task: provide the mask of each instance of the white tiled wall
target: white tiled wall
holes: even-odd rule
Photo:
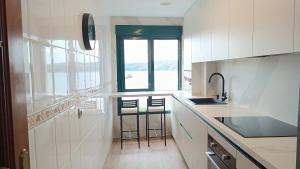
[[[96,95],[96,96],[83,101],[64,112],[31,130],[29,131],[30,143],[31,169],[80,169],[84,168],[97,169],[102,168],[111,145],[112,139],[112,119],[111,108],[106,104],[109,100],[106,96]],[[77,110],[79,108],[83,110],[83,115],[79,120]]]
[[[83,50],[81,27],[81,18],[85,8],[79,0],[69,1],[71,0],[22,0],[24,36],[25,45],[24,52],[26,55],[25,65],[26,63],[26,79],[28,107],[28,115],[37,112],[71,95],[76,94],[79,90],[96,87],[103,88],[106,83],[110,82],[110,77],[106,76],[106,72],[110,72],[109,67],[104,67],[106,63],[110,62],[109,51],[108,49],[110,45],[108,32],[110,32],[109,17],[99,17],[95,16],[96,32],[97,40],[95,49],[90,51]],[[71,3],[73,5],[65,5]]]
[[[36,168],[39,169],[53,169],[57,167],[56,146],[55,127],[55,123],[54,119],[52,119],[34,129],[35,150],[36,162]],[[34,149],[30,149],[31,152]],[[32,139],[34,138],[30,138],[30,140]]]
[[[110,29],[110,18],[105,16],[94,16],[96,27],[97,44],[94,50],[88,51],[82,49],[81,18],[83,13],[90,11],[88,6],[84,6],[86,0],[22,0],[22,11],[24,44],[26,84],[28,116],[35,114],[74,96],[83,98],[76,105],[52,118],[33,128],[29,131],[29,137],[31,164],[31,169],[81,169],[85,168],[94,169],[101,169],[110,147],[112,139],[112,101],[107,97],[101,94],[111,92],[112,86],[111,82]],[[87,95],[86,91],[91,88],[99,92],[95,96],[83,97]],[[78,118],[78,108],[83,110],[82,118]]]

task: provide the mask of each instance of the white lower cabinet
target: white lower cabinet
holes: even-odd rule
[[[185,160],[187,164],[190,169],[192,168],[192,159],[191,155],[192,145],[192,138],[190,134],[183,125],[183,124],[178,121],[177,120],[178,125],[179,135],[179,141],[180,149]]]
[[[242,154],[238,151],[237,152],[237,169],[259,169],[259,167],[258,167],[252,162]]]
[[[180,102],[173,98],[172,99],[172,114],[172,134],[181,153],[189,168],[190,169],[208,169],[208,164],[207,157],[205,153],[208,151],[208,134],[212,137],[227,151],[234,157],[236,158],[236,165],[237,169],[259,169],[259,167],[240,152],[231,144],[227,141],[219,134],[212,128],[207,126],[205,122],[187,107]]]
[[[193,124],[195,124],[194,128],[191,132],[193,137],[192,144],[193,145],[191,151],[192,165],[192,169],[206,169],[207,167],[207,158],[205,154],[207,151],[207,139],[208,141],[207,129],[206,125],[199,119],[193,119],[196,120],[200,120],[196,123]],[[199,150],[201,151],[198,151]]]
[[[173,114],[172,121],[172,133],[175,140],[189,168],[190,169],[207,169],[207,162],[205,153],[207,150],[207,127],[205,123],[190,110],[178,101],[174,99],[172,101],[172,110]]]

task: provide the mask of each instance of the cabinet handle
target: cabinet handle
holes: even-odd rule
[[[211,142],[210,145],[210,147],[214,148],[218,146],[217,143],[213,142]]]
[[[29,151],[28,153],[27,149],[23,148],[25,149],[22,149],[20,156],[21,164],[21,168],[24,169],[30,169],[29,155]]]
[[[182,124],[181,122],[180,125],[188,136],[191,140],[193,139],[191,135],[187,130]]]
[[[82,115],[82,110],[80,109],[78,109],[78,119],[81,119]]]
[[[225,161],[226,160],[230,160],[231,158],[229,155],[223,154],[221,155],[221,159]]]

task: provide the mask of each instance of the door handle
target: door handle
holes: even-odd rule
[[[22,149],[20,156],[21,169],[30,169],[30,165],[29,152],[28,153],[27,149],[23,148],[25,149]]]

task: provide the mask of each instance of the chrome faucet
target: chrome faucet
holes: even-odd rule
[[[216,73],[218,72],[214,73],[210,76],[209,81],[210,84],[211,82],[211,80],[213,76],[218,75],[222,78],[222,99],[221,97],[222,102],[226,101],[227,99],[227,93],[225,91],[225,81],[224,76],[220,73]],[[217,98],[218,100],[218,95]]]

